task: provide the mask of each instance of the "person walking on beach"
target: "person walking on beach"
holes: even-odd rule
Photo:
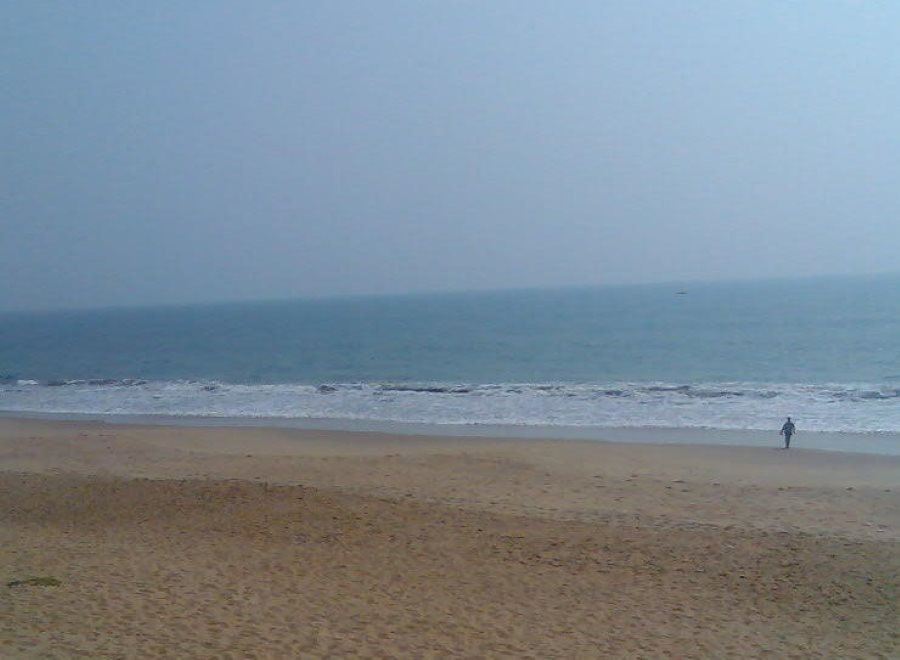
[[[784,449],[790,449],[790,444],[791,438],[795,431],[795,426],[790,417],[787,417],[787,420],[784,424],[781,429],[780,434],[784,436],[785,445]]]

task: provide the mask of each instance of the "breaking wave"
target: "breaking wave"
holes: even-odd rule
[[[74,414],[186,416],[208,417],[363,420],[434,424],[745,429],[773,429],[785,415],[796,417],[804,430],[858,432],[900,432],[900,387],[859,384],[807,384],[618,382],[589,384],[531,383],[468,384],[464,383],[340,383],[251,385],[204,381],[149,381],[140,379],[44,380],[17,379],[0,385],[0,411],[11,412]]]

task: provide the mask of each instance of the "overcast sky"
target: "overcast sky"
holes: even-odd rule
[[[384,1],[327,2],[6,2],[0,9],[0,309],[278,298],[346,294],[716,279],[900,270],[900,3],[810,0],[805,2],[632,0],[617,2]]]

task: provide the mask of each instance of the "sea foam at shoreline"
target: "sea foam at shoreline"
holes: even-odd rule
[[[770,430],[786,415],[800,416],[804,431],[873,432],[900,433],[900,389],[875,385],[853,384],[804,385],[796,384],[708,383],[681,385],[662,383],[556,384],[508,384],[370,383],[309,385],[291,384],[254,385],[188,381],[149,381],[135,380],[71,381],[48,384],[28,379],[0,386],[0,410],[7,412],[244,418],[324,419],[427,424],[666,428],[700,428],[738,430]]]

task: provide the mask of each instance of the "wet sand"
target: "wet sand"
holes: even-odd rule
[[[4,583],[36,576],[56,577],[60,586],[7,586],[0,607],[0,656],[11,657],[327,657],[337,656],[680,657],[896,657],[900,651],[900,459],[802,450],[421,437],[279,429],[176,428],[0,420],[0,554]]]

